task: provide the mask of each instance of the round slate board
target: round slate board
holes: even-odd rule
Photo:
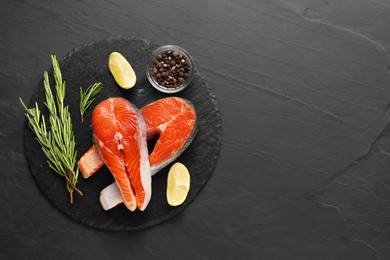
[[[171,218],[180,212],[193,201],[212,174],[216,165],[220,149],[222,128],[220,114],[216,104],[215,98],[205,80],[196,68],[195,63],[195,73],[193,81],[185,90],[174,95],[190,100],[194,104],[198,118],[198,132],[191,144],[177,160],[185,164],[191,173],[191,188],[186,200],[181,206],[172,207],[167,204],[166,197],[166,183],[167,175],[170,165],[152,177],[152,197],[146,211],[129,212],[123,204],[108,211],[102,209],[99,200],[100,191],[115,180],[105,166],[92,176],[85,180],[80,173],[78,187],[83,193],[83,197],[74,191],[74,203],[70,204],[69,195],[66,189],[64,178],[57,175],[48,167],[45,157],[33,134],[29,129],[26,121],[24,132],[24,144],[27,161],[34,179],[41,190],[52,203],[61,211],[75,220],[90,226],[105,230],[137,230],[153,226]],[[140,108],[153,101],[170,95],[161,93],[154,89],[147,80],[145,71],[147,59],[154,49],[160,46],[159,44],[135,38],[120,38],[95,42],[75,50],[59,61],[63,78],[66,82],[67,90],[65,102],[70,107],[78,154],[78,158],[92,146],[91,116],[94,107],[101,101],[110,97],[120,96],[125,98]],[[130,62],[137,75],[137,83],[135,87],[129,90],[122,90],[115,82],[108,68],[108,60],[109,54],[114,51],[118,51]],[[79,111],[79,89],[81,85],[84,90],[90,85],[96,82],[102,82],[104,87],[84,116],[84,123],[81,123]],[[33,95],[29,106],[33,107],[37,101],[43,114],[48,114],[44,105],[45,97],[42,79]],[[54,80],[49,72],[52,88]]]

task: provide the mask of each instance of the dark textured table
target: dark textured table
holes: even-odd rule
[[[160,259],[390,259],[390,73],[390,0],[320,1],[281,0],[277,1],[151,1],[19,1],[3,0],[0,4],[0,114],[1,173],[0,192],[0,255],[2,259],[105,259],[109,258]],[[50,53],[60,57],[85,44],[116,37],[136,37],[184,47],[192,54],[198,67],[216,97],[222,118],[222,148],[214,173],[196,199],[177,216],[156,226],[138,231],[109,232],[89,227],[67,216],[51,204],[38,187],[28,168],[23,146],[23,132],[25,120],[19,98],[29,100],[42,78],[42,72],[50,67]]]

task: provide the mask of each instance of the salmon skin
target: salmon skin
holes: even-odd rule
[[[92,115],[92,123],[94,144],[102,159],[112,174],[119,189],[121,197],[124,203],[129,210],[133,211],[137,208],[143,211],[149,203],[151,196],[151,177],[147,146],[146,131],[146,125],[141,114],[134,105],[122,98],[115,97],[105,100],[98,104],[95,108]],[[102,205],[105,209],[104,201]]]

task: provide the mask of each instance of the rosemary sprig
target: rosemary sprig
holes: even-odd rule
[[[51,56],[53,67],[53,74],[55,81],[56,96],[54,96],[50,86],[48,73],[44,71],[44,85],[46,101],[45,104],[49,112],[50,131],[46,126],[46,122],[44,117],[41,112],[37,103],[35,103],[35,108],[29,109],[20,97],[20,101],[25,110],[25,114],[27,118],[29,127],[30,127],[48,160],[47,161],[50,168],[59,175],[64,177],[66,181],[66,186],[70,196],[70,203],[73,203],[73,192],[76,190],[81,196],[82,193],[76,186],[79,173],[79,169],[77,165],[77,152],[75,149],[75,140],[73,131],[71,118],[68,106],[65,106],[64,101],[66,90],[66,83],[62,80],[62,76],[56,56]]]
[[[81,122],[84,122],[84,114],[85,112],[90,106],[94,100],[96,95],[101,91],[103,87],[102,83],[98,82],[99,83],[93,83],[95,84],[89,86],[85,92],[84,93],[82,87],[80,87],[80,108]]]

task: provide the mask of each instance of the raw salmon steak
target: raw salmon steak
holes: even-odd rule
[[[147,134],[148,140],[159,136],[152,151],[149,156],[149,160],[151,167],[151,171],[152,175],[160,170],[178,158],[182,152],[186,149],[193,139],[196,133],[196,113],[194,107],[189,101],[182,98],[174,97],[170,97],[158,100],[142,108],[141,111],[147,126]],[[108,208],[112,208],[121,203],[118,186],[114,183],[102,190],[100,197],[101,201],[103,200]]]
[[[158,136],[158,139],[152,151],[149,156],[149,160],[151,167],[152,175],[159,171],[173,161],[188,147],[196,133],[196,113],[192,104],[187,100],[177,97],[170,97],[158,100],[142,108],[141,111],[147,126],[147,138],[152,139]]]
[[[149,202],[151,197],[151,177],[147,146],[146,133],[146,126],[142,116],[138,110],[129,102],[122,98],[110,98],[103,101],[96,106],[92,115],[92,122],[94,143],[102,159],[112,174],[119,189],[121,197],[124,203],[129,210],[134,211],[137,207],[141,210],[145,209]],[[101,200],[103,208],[106,208],[104,201]]]

